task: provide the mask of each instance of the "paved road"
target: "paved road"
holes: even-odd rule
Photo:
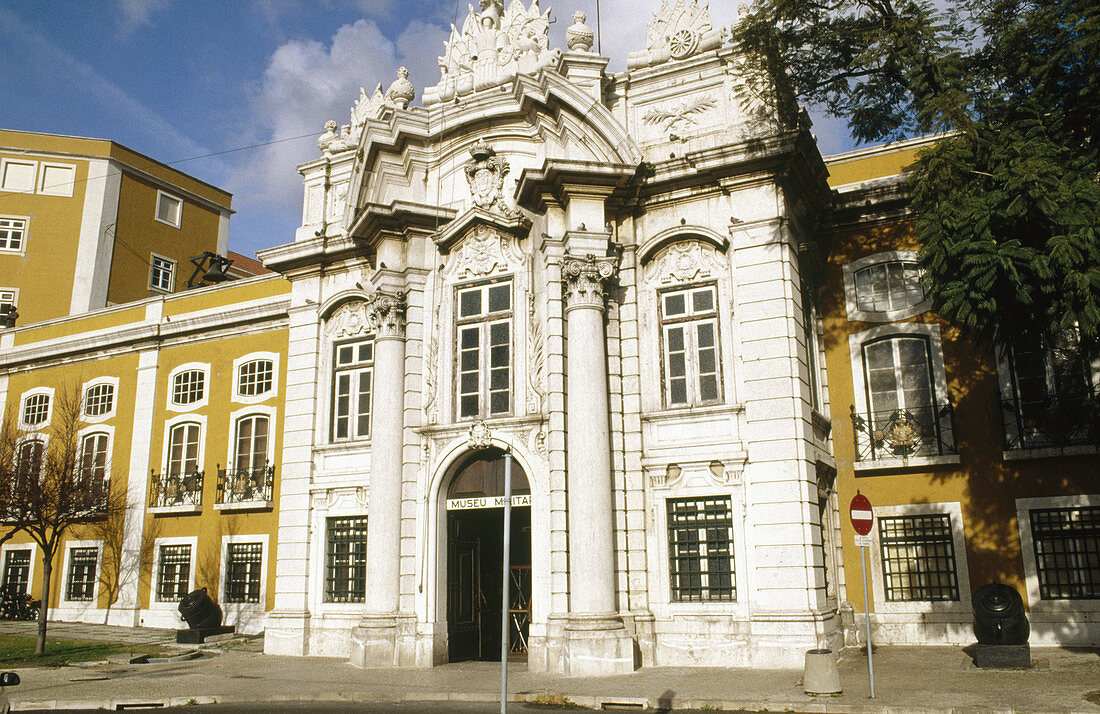
[[[268,703],[223,705],[210,705],[134,710],[130,711],[186,712],[190,714],[299,714],[305,712],[323,714],[342,714],[348,712],[367,714],[494,714],[499,711],[499,705],[455,703],[414,703],[407,702],[374,704],[352,703],[309,703],[275,704]],[[575,712],[592,710],[558,706],[510,703],[508,707],[509,714],[523,714],[570,711]],[[102,710],[67,710],[67,714],[102,714]],[[655,713],[679,712],[685,714],[695,710],[651,710],[632,710]],[[708,714],[735,714],[716,710],[706,710]],[[29,714],[57,714],[45,710],[29,712]],[[744,714],[745,710],[738,710]]]

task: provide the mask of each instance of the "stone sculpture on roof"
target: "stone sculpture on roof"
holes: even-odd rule
[[[719,47],[725,40],[726,28],[713,29],[708,5],[699,5],[697,0],[676,0],[670,4],[667,0],[663,0],[661,7],[648,27],[646,50],[631,52],[628,57],[628,69],[636,69],[652,66],[672,60],[681,60]]]
[[[557,64],[561,51],[549,49],[549,11],[542,12],[536,0],[528,8],[519,0],[515,0],[505,9],[502,0],[480,0],[481,12],[475,12],[471,5],[461,31],[453,25],[450,39],[446,42],[444,55],[438,58],[442,77],[438,84],[424,89],[423,102],[427,106],[465,96],[475,91],[498,86],[518,74],[536,74],[540,69]]]

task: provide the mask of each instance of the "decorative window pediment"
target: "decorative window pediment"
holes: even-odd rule
[[[456,231],[453,224],[437,236],[436,241],[441,251],[449,254],[444,275],[453,280],[466,280],[490,277],[499,274],[516,272],[524,259],[516,244],[519,238],[526,235],[531,223],[524,219],[512,222],[507,219],[499,220],[496,216],[479,209],[472,209],[458,219],[462,223]]]

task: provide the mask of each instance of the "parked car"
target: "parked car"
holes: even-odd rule
[[[2,672],[0,675],[0,714],[8,714],[11,710],[10,703],[6,694],[4,688],[17,685],[20,683],[19,675],[13,672]]]

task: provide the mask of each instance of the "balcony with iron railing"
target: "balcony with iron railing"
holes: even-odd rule
[[[262,467],[252,468],[224,469],[218,466],[218,477],[216,491],[215,508],[221,510],[239,510],[273,508],[274,466],[266,462]]]
[[[150,482],[150,513],[184,513],[201,511],[204,471],[171,474],[157,474],[151,471]]]
[[[932,406],[876,412],[858,413],[855,406],[851,405],[851,414],[856,468],[888,468],[940,463],[958,463],[958,454],[955,442],[955,429],[953,407],[950,402],[939,408]]]
[[[1059,450],[1072,449],[1076,451],[1090,452],[1100,447],[1100,395],[1087,394],[1064,396],[1051,395],[1041,399],[1021,399],[1017,397],[1001,400],[1005,442],[1006,458],[1023,451],[1052,449]]]

